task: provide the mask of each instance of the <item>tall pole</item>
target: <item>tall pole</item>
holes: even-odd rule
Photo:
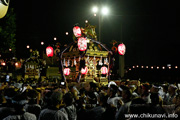
[[[122,79],[124,77],[124,73],[126,72],[124,72],[125,64],[124,55],[119,55],[119,74]],[[121,19],[120,27],[120,31],[121,33],[120,34],[121,36],[120,39],[121,37],[120,42],[121,44],[123,40],[123,35],[122,28],[123,30],[122,21]]]
[[[99,42],[101,42],[101,16],[99,12]]]

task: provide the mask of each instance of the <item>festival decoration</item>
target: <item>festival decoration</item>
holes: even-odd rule
[[[79,26],[75,26],[73,29],[73,34],[74,32],[75,37],[80,37],[81,35],[81,30]]]
[[[108,71],[107,67],[103,66],[102,68],[101,66],[101,74],[107,74],[108,72]]]
[[[78,49],[81,51],[85,51],[87,48],[87,43],[86,38],[82,37],[81,36],[78,40]]]
[[[70,68],[65,68],[64,70],[64,74],[68,76],[69,74],[70,76]]]
[[[85,68],[81,68],[81,74],[86,74],[88,72],[88,68],[86,66]]]
[[[0,18],[2,18],[6,15],[9,5],[10,0],[0,0]]]
[[[53,48],[50,46],[49,45],[46,49],[46,55],[49,57],[53,57]]]
[[[123,44],[119,44],[118,47],[118,51],[120,55],[124,55],[126,51],[126,48],[124,44],[122,43]]]

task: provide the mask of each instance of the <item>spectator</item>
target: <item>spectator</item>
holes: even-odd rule
[[[68,119],[67,115],[60,110],[59,109],[61,105],[62,101],[63,94],[61,92],[57,91],[55,93],[54,91],[52,95],[51,96],[51,103],[49,107],[41,111],[40,116],[39,114],[39,119],[37,120],[68,120]]]
[[[2,120],[37,120],[36,116],[35,115],[28,112],[25,112],[24,108],[23,110],[24,105],[27,103],[27,99],[26,101],[24,97],[22,94],[16,94],[18,95],[14,96],[12,100],[13,106],[15,110],[15,112],[11,115],[10,115]]]

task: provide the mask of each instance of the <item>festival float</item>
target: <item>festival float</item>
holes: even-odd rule
[[[73,30],[74,36],[73,34],[74,41],[71,43],[62,51],[60,56],[61,64],[60,68],[62,76],[63,81],[70,82],[93,82],[108,83],[110,79],[111,69],[113,62],[113,51],[107,48],[97,40],[97,36],[95,30],[95,26],[91,25],[88,23],[86,23],[84,28],[76,25],[74,26]],[[119,49],[120,51],[121,49],[121,45]],[[117,46],[115,50],[118,50]]]

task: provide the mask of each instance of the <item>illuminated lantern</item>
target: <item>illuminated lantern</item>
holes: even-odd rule
[[[101,67],[101,74],[107,74],[108,72],[108,71],[107,67],[103,66],[105,67]]]
[[[84,68],[81,69],[81,74],[86,74],[88,72],[88,68],[86,66],[84,70]]]
[[[64,71],[65,76],[66,75],[70,75],[70,68],[65,68]]]
[[[2,18],[6,15],[9,5],[10,0],[0,0],[0,18]]]
[[[78,40],[78,49],[81,51],[85,51],[87,48],[87,42],[86,38],[82,37],[81,36]]]
[[[120,55],[124,55],[126,51],[126,48],[124,44],[119,44],[118,47],[118,51]]]
[[[49,57],[53,57],[53,48],[50,46],[49,45],[46,49],[46,55]]]
[[[80,37],[81,35],[81,30],[79,26],[75,26],[73,29],[73,34],[74,32],[75,37]]]

